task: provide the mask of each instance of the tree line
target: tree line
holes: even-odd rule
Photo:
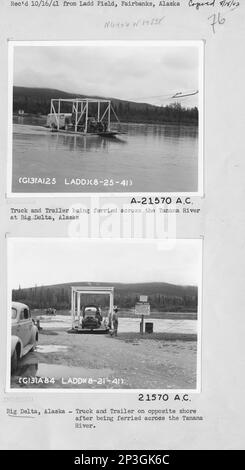
[[[64,286],[43,286],[27,288],[23,289],[20,287],[12,292],[13,301],[21,302],[26,304],[32,309],[41,309],[54,308],[57,310],[70,310],[71,306],[71,287],[66,285]],[[158,292],[153,292],[148,295],[148,300],[152,310],[163,311],[161,312],[172,311],[179,312],[183,311],[188,312],[196,312],[198,300],[197,290],[193,288],[189,291],[187,287],[185,291],[177,295]],[[120,292],[115,289],[114,302],[121,309],[130,309],[135,307],[136,302],[138,302],[140,293],[131,291],[124,290]],[[101,295],[90,295],[82,295],[82,304],[97,304],[104,308],[108,307],[108,297]]]
[[[141,103],[112,99],[112,105],[118,117],[121,122],[150,123],[168,123],[198,125],[198,107],[188,108],[182,107],[180,103],[176,102],[165,106],[156,106],[145,103]],[[74,95],[56,90],[42,89],[36,88],[14,87],[13,92],[13,112],[17,113],[22,109],[25,114],[46,115],[50,112],[50,102],[52,98],[74,98]],[[68,104],[64,103],[62,107],[63,112],[70,112],[71,108]],[[77,98],[87,98],[83,95],[78,95]],[[115,118],[112,113],[111,118],[113,122]],[[93,113],[93,104],[91,110]]]

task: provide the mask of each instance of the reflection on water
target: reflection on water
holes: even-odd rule
[[[64,352],[68,350],[68,347],[66,346],[59,345],[53,344],[55,345],[49,344],[51,345],[40,345],[36,346],[35,350],[39,353],[43,353],[45,354],[49,353]]]
[[[36,359],[31,362],[27,363],[20,363],[18,368],[15,374],[15,377],[35,377],[37,373],[38,369],[38,364],[39,366],[37,359],[35,358]]]
[[[116,138],[109,139],[93,135],[86,136],[67,134],[52,133],[44,127],[46,121],[44,117],[21,117],[14,118],[13,155],[13,190],[17,192],[174,192],[179,191],[192,192],[198,190],[198,134],[197,127],[188,126],[148,124],[120,124],[120,135]],[[50,185],[41,183],[27,184],[19,182],[19,177],[40,178],[56,178],[56,184]],[[73,178],[87,179],[86,184],[70,183]],[[130,189],[121,182],[133,180]],[[112,186],[106,186],[104,181],[109,179],[113,182]],[[99,181],[94,185],[94,179]],[[114,130],[118,126],[113,124]]]
[[[97,151],[100,150],[103,152],[107,152],[112,140],[119,145],[127,144],[127,142],[117,137],[110,138],[103,138],[95,135],[85,136],[73,135],[69,135],[54,133],[53,136],[54,144],[57,149],[64,147],[66,147],[71,151],[75,152],[80,150],[83,151],[90,151],[94,149]]]
[[[18,377],[32,378],[30,377],[51,378],[58,380],[62,379],[65,383],[70,378],[97,379],[101,377],[109,377],[113,372],[111,369],[107,368],[94,369],[90,368],[71,366],[59,364],[54,364],[39,362],[37,355],[34,353],[30,353],[20,361],[19,365],[16,371],[12,377],[12,387]]]

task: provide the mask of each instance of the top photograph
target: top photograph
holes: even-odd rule
[[[42,196],[124,195],[156,193],[161,194],[183,194],[203,196],[203,41],[9,41],[8,137],[8,181],[7,196],[22,197],[37,195]]]

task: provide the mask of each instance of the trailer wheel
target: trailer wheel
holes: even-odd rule
[[[12,376],[15,371],[16,371],[18,363],[18,357],[16,349],[15,349],[13,354],[11,358],[11,374]]]

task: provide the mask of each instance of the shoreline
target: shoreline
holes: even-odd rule
[[[199,124],[198,121],[192,122],[180,121],[182,122],[176,121],[169,121],[171,122],[165,121],[144,121],[140,120],[142,121],[130,121],[126,122],[124,121],[120,121],[120,123],[111,121],[112,126],[113,125],[136,125],[134,124],[143,125],[150,125],[155,126],[153,125],[158,125],[167,126],[165,125],[171,126],[169,125],[178,126],[186,126],[191,127],[189,126],[197,127],[197,129]],[[27,113],[23,115],[20,115],[13,113],[13,117],[16,118],[24,119],[26,118],[45,119],[48,117],[45,115],[32,114]]]

